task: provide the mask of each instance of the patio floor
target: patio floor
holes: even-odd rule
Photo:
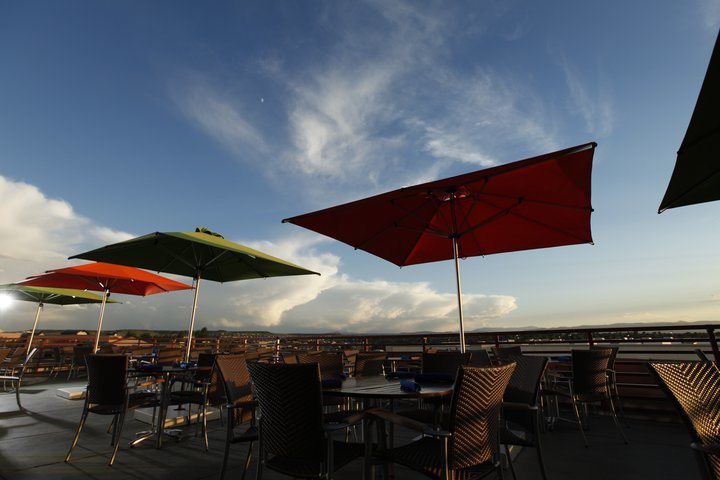
[[[23,386],[22,401],[28,413],[17,412],[14,393],[0,391],[0,480],[45,479],[96,479],[100,480],[159,479],[217,479],[219,474],[224,443],[224,430],[219,421],[209,422],[210,452],[205,452],[202,439],[195,435],[195,426],[187,426],[182,441],[167,440],[162,450],[156,450],[149,442],[132,449],[126,446],[136,432],[145,429],[147,425],[131,418],[127,418],[123,431],[123,440],[114,467],[106,466],[111,450],[107,433],[108,419],[97,415],[90,416],[69,465],[63,461],[78,423],[82,406],[82,400],[67,400],[56,395],[57,388],[84,385],[84,381],[66,382],[31,379]],[[592,416],[589,434],[590,448],[584,448],[579,434],[574,426],[562,423],[542,436],[548,475],[551,480],[569,479],[701,479],[696,461],[688,446],[689,438],[682,424],[632,420],[626,430],[630,445],[624,445],[608,417]],[[519,480],[540,478],[535,450],[525,449],[516,458],[515,465]],[[231,463],[226,479],[239,479],[247,447],[239,444],[231,446]],[[335,476],[339,479],[361,478],[361,461],[346,467]],[[425,478],[406,469],[395,468],[396,480]],[[268,471],[264,479],[288,478]],[[255,466],[253,462],[247,478],[254,478]],[[511,478],[510,471],[505,471],[506,478]],[[397,432],[400,439],[404,432]]]

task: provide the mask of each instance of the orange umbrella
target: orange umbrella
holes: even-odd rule
[[[97,353],[105,306],[111,292],[116,293],[144,296],[178,290],[191,289],[193,288],[189,285],[136,268],[100,262],[45,271],[47,272],[42,275],[31,277],[19,284],[23,285],[45,287],[56,287],[99,291],[103,291],[103,297],[94,348]]]

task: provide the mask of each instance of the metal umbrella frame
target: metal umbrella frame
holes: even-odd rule
[[[447,260],[454,260],[458,306],[460,349],[465,352],[464,327],[459,265],[460,258],[592,242],[590,223],[592,208],[590,198],[592,162],[596,143],[589,143],[548,154],[444,179],[404,188],[283,220],[331,237],[401,266]]]
[[[37,303],[37,308],[27,347],[26,356],[29,355],[36,331],[41,311],[45,304],[68,305],[99,303],[103,303],[103,297],[83,290],[48,287],[38,287],[15,284],[8,284],[4,285],[0,285],[0,293],[7,293],[15,300],[27,301]],[[118,303],[114,300],[107,300],[108,303]]]
[[[76,258],[101,261],[143,268],[153,271],[176,274],[194,278],[195,291],[188,331],[188,337],[184,359],[189,362],[198,301],[200,280],[223,282],[261,278],[314,274],[318,273],[265,253],[226,239],[221,235],[204,228],[198,228],[193,232],[156,232],[72,256],[71,259]]]
[[[101,306],[93,352],[97,352],[103,323],[105,308],[111,293],[127,294],[144,296],[178,290],[191,289],[189,285],[136,268],[132,267],[99,262],[92,263],[57,269],[49,270],[44,274],[32,277],[19,284],[27,286],[62,287],[81,289],[86,289],[103,292]]]

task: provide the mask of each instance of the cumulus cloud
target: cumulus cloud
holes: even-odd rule
[[[40,273],[46,269],[63,266],[68,256],[79,251],[81,247],[120,241],[130,238],[129,234],[93,224],[91,220],[77,214],[70,204],[60,199],[48,199],[37,187],[0,176],[0,250],[3,260],[0,270],[0,282],[5,283],[19,281],[30,275]]]

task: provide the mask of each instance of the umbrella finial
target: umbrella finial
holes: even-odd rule
[[[223,238],[224,238],[222,235],[216,232],[211,231],[211,230],[204,227],[196,227],[195,232],[201,233],[205,233],[216,237]]]

